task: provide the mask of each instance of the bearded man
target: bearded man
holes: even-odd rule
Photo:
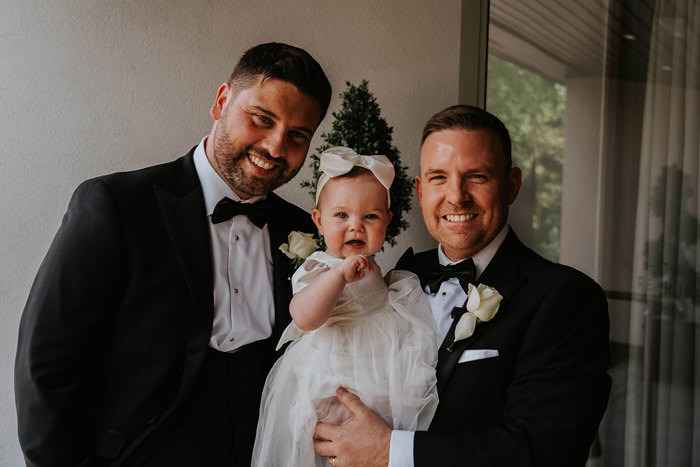
[[[304,162],[313,134],[326,113],[332,89],[320,65],[304,50],[284,44],[272,43],[253,47],[242,56],[228,81],[220,86],[210,113],[214,120],[210,134],[184,156],[172,162],[132,172],[107,175],[83,182],[76,190],[60,228],[37,275],[21,320],[15,372],[15,381],[20,443],[29,466],[151,465],[248,466],[250,462],[263,383],[276,355],[273,348],[289,321],[291,261],[278,249],[291,231],[316,232],[309,215],[271,192],[294,177]]]

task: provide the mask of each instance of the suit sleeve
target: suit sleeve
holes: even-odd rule
[[[111,194],[103,182],[92,180],[79,185],[70,203],[61,225],[37,274],[21,319],[15,367],[15,385],[19,438],[28,465],[74,466],[88,464],[92,452],[89,428],[93,414],[91,400],[97,395],[88,389],[99,369],[97,365],[104,345],[109,339],[110,320],[118,306],[120,279],[123,275],[123,243],[117,207]]]
[[[610,388],[610,379],[607,373],[609,353],[607,302],[600,287],[586,276],[567,268],[553,282],[539,301],[515,358],[512,378],[506,387],[504,408],[499,424],[485,429],[448,433],[428,431],[415,433],[414,458],[416,466],[434,465],[436,458],[442,460],[439,465],[498,466],[583,466],[606,406]],[[513,306],[516,313],[518,305],[514,302]]]

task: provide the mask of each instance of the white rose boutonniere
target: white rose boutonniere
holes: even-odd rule
[[[481,284],[477,287],[470,283],[468,286],[468,297],[466,305],[466,311],[459,319],[455,328],[455,338],[453,343],[446,349],[451,352],[456,342],[470,337],[473,333],[478,322],[486,322],[491,320],[496,314],[499,308],[502,297],[494,288]]]
[[[313,239],[313,234],[300,232],[296,231],[292,231],[288,237],[288,243],[282,244],[279,248],[286,256],[292,259],[295,269],[299,267],[303,263],[306,258],[319,248],[319,240],[314,238]]]

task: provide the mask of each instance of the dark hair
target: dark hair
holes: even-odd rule
[[[492,114],[480,108],[467,105],[454,105],[443,110],[435,114],[429,119],[424,128],[421,143],[421,147],[430,134],[443,130],[457,129],[474,130],[487,130],[496,135],[500,142],[506,165],[506,170],[510,170],[512,166],[511,141],[509,133],[502,121]]]
[[[248,89],[255,84],[261,74],[263,77],[263,81],[269,78],[278,79],[293,84],[303,93],[315,99],[321,108],[320,121],[324,118],[330,102],[332,90],[329,82],[319,63],[307,52],[300,48],[281,43],[266,43],[252,47],[243,54],[230,76],[229,81],[232,87],[238,90]]]

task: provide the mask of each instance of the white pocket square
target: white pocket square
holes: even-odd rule
[[[472,349],[468,350],[465,350],[460,356],[458,363],[473,361],[488,358],[497,357],[499,354],[498,350],[492,349]]]

